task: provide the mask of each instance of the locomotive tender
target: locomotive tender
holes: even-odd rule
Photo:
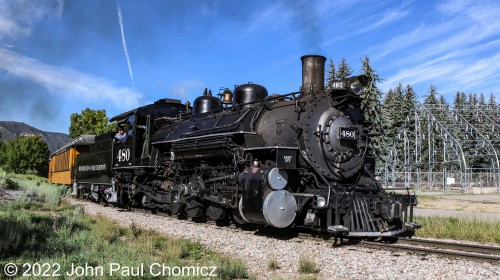
[[[373,177],[375,159],[369,146],[370,121],[364,119],[361,106],[363,87],[367,77],[360,76],[334,82],[331,91],[324,90],[324,73],[325,57],[316,55],[302,56],[302,86],[300,91],[282,95],[269,95],[265,87],[250,83],[238,86],[232,92],[227,89],[218,98],[206,92],[194,101],[193,108],[182,105],[179,101],[166,99],[128,112],[113,118],[118,124],[126,126],[128,135],[126,143],[113,144],[113,133],[96,136],[87,153],[78,154],[75,168],[74,193],[94,200],[117,204],[124,207],[139,207],[189,217],[207,217],[215,221],[230,220],[240,224],[248,223],[279,228],[302,227],[337,236],[344,235],[366,237],[412,235],[419,225],[413,221],[413,208],[416,204],[416,198],[407,188],[403,194],[387,193]]]

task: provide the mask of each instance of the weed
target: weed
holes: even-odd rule
[[[317,273],[318,272],[316,263],[315,261],[308,258],[305,255],[301,254],[299,258],[298,269],[298,270],[300,273],[309,274]]]
[[[204,253],[203,246],[199,243],[197,243],[189,241],[183,241],[181,245],[181,252],[180,257],[183,258],[187,258],[191,259],[198,260],[202,258]]]
[[[142,230],[136,223],[132,222],[132,225],[131,223],[130,228],[134,237],[134,238],[138,238],[142,233]]]
[[[245,264],[240,260],[235,260],[225,256],[222,257],[220,257],[216,263],[217,268],[218,266],[217,275],[219,279],[228,279],[245,278],[249,277]]]
[[[267,262],[267,264],[268,268],[272,270],[276,270],[280,268],[277,260],[275,255],[273,253],[269,258]]]

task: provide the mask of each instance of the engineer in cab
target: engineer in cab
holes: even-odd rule
[[[118,128],[118,132],[116,134],[114,138],[114,142],[117,143],[125,143],[126,141],[127,136],[123,127],[124,126],[119,126]]]

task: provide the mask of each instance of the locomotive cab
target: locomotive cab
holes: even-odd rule
[[[115,141],[113,149],[113,167],[125,167],[146,165],[149,163],[150,151],[150,142],[151,136],[158,130],[152,122],[158,118],[174,118],[186,110],[186,106],[182,104],[179,100],[169,99],[161,99],[152,104],[135,109],[114,117],[109,121],[116,122],[119,127],[123,127],[125,131],[126,139],[123,144],[121,141]]]

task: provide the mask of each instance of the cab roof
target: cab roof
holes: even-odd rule
[[[173,99],[165,98],[166,99],[161,99],[157,101],[152,104],[147,105],[130,110],[119,115],[115,116],[109,120],[110,122],[123,120],[124,119],[131,115],[141,115],[145,116],[147,115],[155,112],[157,108],[162,108],[166,106],[166,105],[173,106],[184,106],[181,102],[181,101],[177,99]]]

